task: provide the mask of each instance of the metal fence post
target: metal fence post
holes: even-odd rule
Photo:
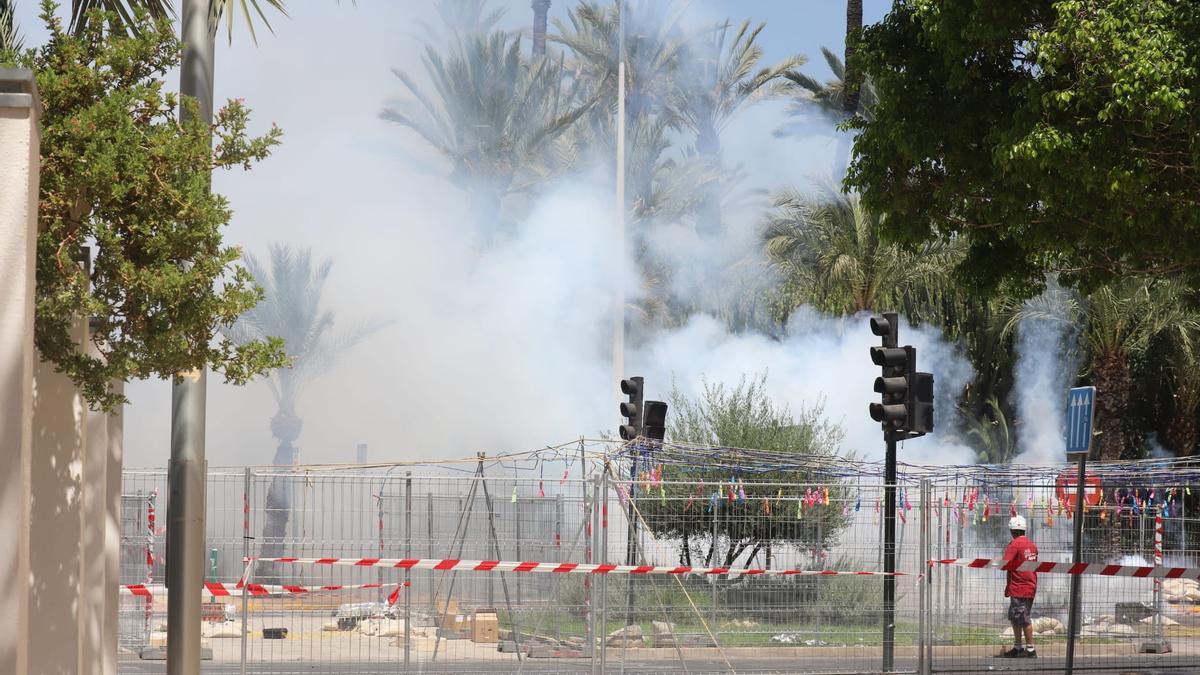
[[[404,628],[405,632],[404,659],[405,672],[411,672],[410,664],[411,656],[411,639],[412,635],[411,626],[411,568],[405,568],[402,592],[404,600]],[[411,559],[412,555],[412,484],[411,471],[407,471],[405,482],[405,557]]]
[[[719,629],[717,622],[718,595],[717,591],[719,576],[712,574],[710,590],[710,629],[715,639],[719,638]],[[718,524],[718,516],[722,500],[716,498],[713,503],[712,516],[712,540],[710,550],[712,556],[707,566],[714,567],[719,566],[717,562]]]
[[[603,471],[600,477],[600,489],[599,507],[601,519],[600,536],[600,563],[608,564],[608,471]],[[608,574],[600,575],[600,599],[601,603],[599,636],[600,642],[600,672],[604,674],[607,670],[607,621],[608,603],[607,586]]]
[[[598,675],[600,664],[598,649],[596,642],[598,630],[598,609],[599,603],[593,594],[592,589],[601,589],[601,576],[597,575],[594,583],[587,587],[589,603],[588,611],[589,655],[591,662],[592,675]],[[590,548],[587,561],[591,562],[599,552],[600,544],[600,510],[598,505],[600,480],[596,476],[591,487],[591,500],[587,503],[586,496],[588,483],[584,481],[585,497],[585,503],[589,505],[586,517],[591,518],[591,537]],[[585,583],[591,581],[590,577],[585,577]]]
[[[931,559],[930,534],[930,484],[928,478],[922,478],[920,485],[920,558],[918,562],[921,570],[917,580],[920,586],[919,597],[918,669],[921,675],[929,675],[932,655],[931,643],[931,614],[930,610],[933,566],[927,562]]]
[[[435,557],[434,551],[433,522],[433,497],[432,492],[427,492],[427,557],[431,559]],[[431,608],[434,608],[434,620],[437,621],[436,610],[436,602],[434,586],[434,571],[429,569],[426,573],[426,585],[428,592],[429,604]]]
[[[241,635],[240,674],[245,675],[247,666],[249,619],[248,586],[250,579],[249,569],[251,564],[250,557],[250,542],[252,538],[250,531],[250,497],[252,481],[251,469],[247,467],[244,472],[243,515],[243,561],[246,566],[242,581],[241,598],[241,612],[242,628]]]

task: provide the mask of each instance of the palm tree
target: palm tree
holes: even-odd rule
[[[1200,342],[1196,339],[1200,328],[1200,322],[1194,317],[1171,328],[1171,383],[1174,389],[1172,412],[1165,435],[1168,446],[1180,456],[1189,456],[1194,453],[1198,440],[1196,418],[1200,408]]]
[[[98,9],[108,13],[121,25],[130,26],[134,24],[134,14],[138,11],[147,11],[151,17],[158,18],[174,16],[173,0],[73,0],[70,27],[75,32],[82,31],[92,11]],[[212,26],[214,32],[222,17],[226,20],[227,33],[231,41],[235,14],[242,15],[253,40],[257,44],[257,38],[254,26],[254,14],[270,30],[270,25],[263,7],[268,6],[286,16],[285,0],[211,0]]]
[[[451,163],[450,179],[469,195],[474,224],[491,237],[505,196],[528,189],[545,177],[537,167],[554,142],[590,107],[588,103],[573,105],[577,99],[573,89],[564,90],[563,63],[542,58],[530,64],[521,58],[520,38],[497,31],[485,36],[465,37],[453,44],[445,56],[428,46],[422,59],[437,96],[428,96],[404,70],[392,69],[414,100],[383,110],[382,118],[413,130]]]
[[[417,24],[421,32],[421,42],[428,44],[451,43],[464,37],[485,35],[494,31],[507,10],[503,7],[493,9],[489,8],[490,0],[435,0],[434,9],[440,21],[440,25],[432,25],[422,21]]]
[[[305,387],[327,372],[342,355],[386,324],[378,320],[363,322],[346,331],[335,332],[335,313],[322,307],[321,299],[332,264],[330,260],[314,262],[310,249],[275,243],[269,247],[269,262],[265,264],[256,256],[247,254],[244,260],[246,267],[264,290],[264,299],[239,319],[230,332],[230,338],[239,343],[271,337],[282,338],[291,361],[290,367],[273,371],[267,381],[277,405],[277,411],[270,421],[271,432],[278,442],[273,464],[280,467],[292,466],[298,457],[295,443],[302,429],[302,419],[297,413],[297,405]],[[281,552],[290,514],[290,505],[286,482],[282,477],[276,477],[268,490],[264,531],[264,550]]]
[[[551,4],[551,0],[532,0],[531,7],[534,13],[532,54],[534,58],[544,56],[546,51],[546,38],[548,18],[548,14]]]
[[[813,112],[823,120],[822,131],[828,122],[840,122],[847,118],[847,106],[854,105],[854,114],[869,120],[872,118],[872,110],[877,100],[877,91],[870,76],[863,76],[857,87],[852,89],[848,86],[847,71],[844,62],[828,48],[822,47],[821,52],[835,78],[822,83],[798,71],[790,71],[784,75],[797,86],[797,92],[787,111],[790,121],[776,131],[776,135],[801,135],[813,129]],[[848,132],[841,132],[838,137],[836,174],[843,174],[849,158],[851,139]]]
[[[627,146],[626,179],[628,202],[635,240],[639,223],[650,209],[669,204],[663,194],[655,194],[661,188],[672,189],[663,182],[670,179],[678,163],[664,157],[670,146],[669,135],[680,127],[679,106],[682,96],[682,83],[679,71],[687,46],[696,36],[681,26],[684,4],[676,0],[616,0],[606,5],[585,1],[568,10],[566,22],[555,18],[557,33],[549,39],[563,45],[572,56],[568,65],[587,99],[610,102],[617,101],[619,48],[622,19],[625,24],[625,82]],[[610,150],[602,155],[611,158],[616,144],[616,123],[615,106],[596,106],[576,132],[581,138],[576,144],[597,146]]]
[[[788,89],[782,76],[805,62],[802,56],[793,56],[773,65],[755,70],[764,53],[756,41],[766,24],[760,24],[751,29],[748,21],[744,21],[728,42],[731,25],[727,22],[712,30],[705,40],[695,40],[690,47],[689,62],[696,65],[686,73],[679,109],[681,119],[696,135],[696,150],[701,158],[718,175],[721,170],[721,154],[720,133],[739,111],[756,102],[783,94]],[[720,184],[711,180],[705,188],[697,219],[697,229],[701,234],[712,235],[721,231]]]
[[[1083,345],[1088,355],[1090,381],[1096,388],[1096,442],[1093,452],[1098,459],[1108,461],[1124,459],[1131,445],[1124,426],[1130,407],[1130,393],[1132,384],[1131,361],[1145,353],[1154,337],[1166,328],[1179,323],[1178,286],[1172,281],[1158,282],[1130,277],[1101,287],[1084,298],[1071,294],[1061,306],[1038,300],[1028,302],[1018,309],[1010,308],[1005,332],[1011,331],[1024,319],[1063,321],[1080,326]]]
[[[979,451],[978,458],[980,464],[1006,464],[1013,458],[1016,448],[1016,440],[1013,436],[1003,407],[995,396],[989,396],[984,403],[984,414],[980,416],[967,415],[967,437],[975,440]]]
[[[23,50],[23,40],[14,19],[14,5],[12,0],[0,0],[0,62]]]
[[[870,310],[897,309],[913,321],[945,325],[945,305],[959,302],[960,291],[948,273],[962,252],[956,244],[932,244],[912,253],[880,240],[881,217],[864,210],[856,194],[843,194],[831,180],[817,185],[816,194],[808,195],[789,190],[778,193],[762,236],[768,261],[781,278],[779,317],[783,318],[800,304],[809,304],[822,311],[842,315]]]

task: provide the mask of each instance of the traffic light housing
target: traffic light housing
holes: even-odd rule
[[[932,432],[934,428],[934,377],[932,373],[917,372],[910,374],[908,405],[908,418],[909,428],[911,432],[923,434]]]
[[[642,377],[636,376],[621,380],[620,385],[621,391],[628,397],[628,401],[620,403],[619,410],[622,417],[626,418],[626,422],[620,426],[618,430],[621,438],[625,440],[632,440],[643,434],[643,409],[644,381]],[[663,415],[665,419],[665,410]]]
[[[881,367],[881,376],[875,379],[874,390],[881,395],[881,402],[871,404],[869,409],[872,419],[881,423],[885,429],[907,430],[908,426],[908,415],[907,400],[910,382],[909,374],[915,368],[916,350],[910,346],[902,347],[871,347],[870,352],[873,363]]]
[[[872,362],[881,368],[881,375],[875,379],[874,392],[881,394],[881,402],[870,403],[869,411],[872,419],[881,423],[884,430],[900,432],[910,437],[919,436],[933,431],[933,399],[934,379],[931,373],[917,372],[916,349],[911,346],[898,347],[898,316],[894,313],[886,313],[881,317],[871,317],[870,326],[873,334],[881,337],[882,345],[869,348]]]
[[[646,401],[644,405],[644,410],[642,434],[645,438],[658,441],[662,441],[665,437],[665,432],[666,418],[668,407],[667,403],[659,401]]]

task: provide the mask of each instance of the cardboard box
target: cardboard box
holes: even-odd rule
[[[499,625],[498,616],[494,610],[478,610],[472,615],[471,626],[471,641],[478,643],[489,643],[493,644],[499,642]]]
[[[447,604],[443,605],[439,604],[439,608],[444,610],[439,618],[438,625],[444,632],[453,632],[463,629],[465,625],[465,618],[459,611],[457,601],[451,600]]]

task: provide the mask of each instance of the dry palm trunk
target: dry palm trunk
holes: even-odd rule
[[[1127,413],[1131,380],[1126,355],[1120,351],[1099,353],[1092,364],[1096,390],[1096,418],[1095,425],[1099,434],[1096,445],[1098,457],[1101,461],[1114,461],[1122,458],[1127,447],[1123,426],[1124,418]],[[1121,536],[1117,517],[1108,519],[1102,528],[1104,534],[1103,555],[1107,561],[1121,557]]]
[[[1192,456],[1197,443],[1197,426],[1196,422],[1197,408],[1195,397],[1180,393],[1175,396],[1175,410],[1168,424],[1165,435],[1167,446],[1179,456]]]
[[[1107,352],[1098,355],[1093,364],[1093,370],[1096,389],[1096,427],[1099,434],[1097,441],[1097,456],[1102,461],[1113,461],[1122,459],[1127,447],[1123,426],[1128,407],[1131,379],[1126,355],[1122,352]]]

